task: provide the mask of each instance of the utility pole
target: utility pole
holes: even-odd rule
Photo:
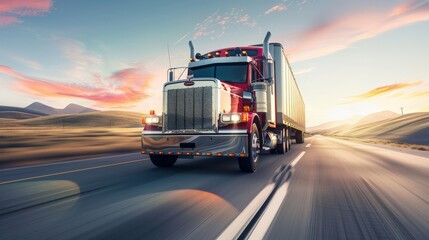
[[[404,115],[403,112],[403,107],[401,107],[401,114]]]

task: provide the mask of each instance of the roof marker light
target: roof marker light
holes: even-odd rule
[[[215,55],[216,57],[220,57],[220,52],[216,52]]]

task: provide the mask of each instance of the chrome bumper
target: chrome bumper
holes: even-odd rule
[[[247,134],[221,134],[199,135],[184,135],[152,134],[144,134],[144,131],[141,138],[142,144],[142,154],[155,154],[193,156],[227,156],[231,157],[238,156],[245,157],[248,153],[248,142]]]

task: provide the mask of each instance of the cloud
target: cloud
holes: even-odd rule
[[[176,45],[185,39],[190,33],[188,32],[175,42],[174,43],[173,45]]]
[[[393,92],[397,90],[412,87],[418,85],[419,85],[423,82],[419,81],[417,82],[404,83],[400,83],[389,85],[383,86],[375,88],[367,92],[351,97],[355,100],[363,100],[371,98]]]
[[[278,12],[287,10],[287,7],[286,6],[282,4],[277,4],[279,5],[276,5],[272,7],[265,11],[265,14],[270,14],[274,12]]]
[[[196,24],[194,35],[194,40],[200,37],[212,35],[216,34],[217,38],[223,36],[223,35],[230,25],[238,25],[250,27],[256,27],[256,22],[251,20],[249,15],[244,13],[243,10],[234,8],[230,11],[228,11],[221,14],[217,11],[211,15],[206,18],[203,22]]]
[[[118,71],[108,77],[103,79],[100,75],[96,74],[93,76],[95,85],[91,86],[85,85],[68,84],[39,79],[27,76],[16,71],[9,67],[0,65],[0,72],[15,80],[15,90],[19,91],[34,97],[53,98],[79,98],[93,101],[97,106],[106,107],[124,107],[131,106],[151,96],[147,91],[148,87],[154,79],[154,76],[146,72],[141,68],[129,68]]]
[[[295,71],[294,74],[295,75],[305,74],[313,71],[314,70],[316,69],[313,67],[312,68],[302,69]]]
[[[368,11],[349,14],[320,23],[305,31],[285,38],[289,41],[293,41],[292,46],[289,50],[292,61],[300,61],[328,55],[347,48],[356,42],[366,39],[374,37],[387,31],[405,26],[417,22],[429,20],[429,3],[424,0],[400,5],[389,11]]]
[[[17,16],[34,16],[42,14],[49,11],[52,6],[52,0],[0,0],[0,27],[8,26],[9,25],[23,22]],[[9,14],[6,16],[3,14]]]
[[[62,53],[64,58],[69,61],[70,67],[65,71],[64,71],[67,76],[75,81],[87,81],[91,77],[93,72],[101,72],[102,64],[103,64],[102,57],[98,54],[87,50],[85,44],[77,40],[66,38],[62,36],[54,36],[54,40],[59,47]]]
[[[17,18],[13,16],[0,16],[0,27],[8,26],[9,25],[21,23],[22,21]]]

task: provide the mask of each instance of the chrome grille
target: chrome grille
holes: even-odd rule
[[[213,104],[212,87],[197,87],[195,88],[171,89],[167,91],[167,105],[166,122],[165,126],[167,131],[182,130],[213,130]]]

